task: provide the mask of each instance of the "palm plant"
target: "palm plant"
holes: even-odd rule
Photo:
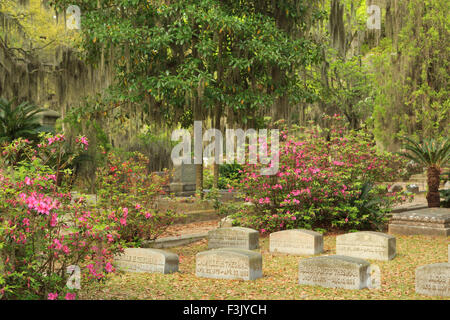
[[[401,154],[419,164],[427,167],[427,178],[428,192],[426,198],[428,203],[428,207],[440,207],[440,196],[439,192],[440,174],[441,168],[448,164],[450,157],[450,142],[448,138],[438,141],[434,139],[425,139],[420,143],[413,140],[407,137],[404,137],[407,143],[402,147],[409,152],[402,152]]]
[[[23,102],[14,107],[13,105],[13,101],[8,101],[4,99],[0,98],[0,144],[7,142],[11,142],[19,137],[32,139],[35,138],[41,126],[39,123],[37,114],[43,110],[36,106],[27,102]]]

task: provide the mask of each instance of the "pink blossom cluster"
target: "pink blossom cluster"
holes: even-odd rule
[[[75,141],[80,144],[83,145],[84,150],[87,150],[89,145],[87,137],[83,136],[78,137]]]
[[[317,130],[306,130],[302,139],[295,138],[284,131],[280,134],[279,163],[279,172],[274,176],[264,176],[260,174],[260,164],[246,164],[241,171],[243,177],[237,187],[238,191],[243,192],[245,201],[254,203],[256,207],[257,217],[261,232],[269,229],[267,223],[273,226],[275,222],[270,222],[278,218],[277,228],[286,227],[287,221],[299,222],[299,216],[304,215],[311,209],[315,216],[308,217],[309,221],[313,219],[320,220],[322,216],[331,215],[327,221],[337,218],[332,213],[339,204],[347,203],[352,199],[359,196],[360,187],[363,182],[375,183],[391,179],[396,172],[389,166],[396,162],[401,163],[399,157],[377,150],[375,146],[366,139],[363,133],[348,132],[343,128],[332,127],[329,138],[325,139]],[[283,216],[264,216],[272,212]],[[342,116],[334,115],[334,120],[340,120]]]
[[[61,203],[57,200],[47,196],[44,194],[38,194],[37,192],[33,192],[28,195],[22,192],[19,195],[20,200],[31,210],[33,210],[41,214],[49,215],[51,211],[59,208]]]

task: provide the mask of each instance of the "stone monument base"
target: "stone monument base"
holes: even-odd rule
[[[174,183],[170,183],[170,193],[174,193],[177,196],[191,196],[195,195],[196,188],[196,184],[191,184],[176,182],[172,182]]]
[[[442,236],[450,236],[450,208],[426,208],[424,209],[420,209],[398,213],[394,213],[389,223],[389,233],[393,234],[408,235],[419,235]]]

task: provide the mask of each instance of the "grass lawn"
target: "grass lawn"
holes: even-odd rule
[[[208,249],[206,240],[186,246],[167,249],[178,254],[180,258],[180,269],[178,273],[165,275],[159,274],[129,273],[118,272],[110,275],[105,283],[99,283],[88,287],[83,286],[78,299],[146,299],[150,300],[161,299],[189,300],[212,299],[226,300],[241,299],[245,300],[260,299],[279,300],[342,299],[346,300],[367,299],[450,299],[446,297],[431,297],[415,294],[415,271],[417,267],[430,263],[447,262],[447,252],[448,238],[443,237],[437,238],[422,236],[397,236],[397,256],[389,262],[371,261],[379,266],[381,270],[382,289],[374,290],[364,289],[360,290],[332,289],[313,286],[298,285],[298,260],[309,257],[269,253],[269,238],[260,238],[261,252],[263,256],[263,277],[252,281],[230,280],[222,280],[199,278],[195,277],[195,254]],[[335,236],[324,236],[324,255],[335,254]]]

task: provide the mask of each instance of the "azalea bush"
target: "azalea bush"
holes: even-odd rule
[[[66,172],[64,179],[68,186],[72,185],[74,177],[72,170],[64,171],[66,169],[73,169],[75,162],[88,158],[86,152],[89,145],[87,138],[83,136],[79,136],[73,140],[67,139],[62,133],[53,134],[43,132],[39,134],[39,141],[33,143],[27,139],[17,139],[11,144],[4,146],[3,151],[3,156],[0,163],[1,166],[15,166],[22,161],[28,161],[30,158],[29,152],[31,151],[39,156],[40,162],[55,172],[58,185],[63,181],[63,176]]]
[[[63,169],[67,164],[58,156],[63,154],[66,137],[60,133],[54,136],[42,135],[40,143],[34,146],[28,140],[20,139],[14,141],[2,150],[0,160],[0,299],[75,299],[77,287],[66,285],[70,275],[68,268],[81,268],[83,280],[102,280],[107,273],[115,271],[112,264],[113,255],[121,251],[117,228],[109,219],[90,210],[83,201],[73,201],[63,177],[70,177],[70,169]],[[84,151],[88,145],[86,137],[78,137],[73,146],[74,156]],[[62,173],[62,184],[57,184],[57,173]],[[50,167],[48,164],[52,157],[57,157]]]
[[[97,201],[98,207],[111,220],[118,223],[118,231],[124,241],[131,245],[139,246],[142,240],[153,240],[160,236],[180,215],[170,210],[160,211],[156,206],[156,200],[159,195],[165,194],[164,186],[168,184],[169,174],[160,176],[155,173],[150,173],[148,167],[149,159],[137,151],[127,155],[121,156],[115,152],[109,152],[106,156],[105,164],[97,169]]]
[[[386,152],[379,151],[368,134],[362,131],[350,131],[344,125],[343,119],[337,115],[326,120],[333,122],[329,129],[305,129],[295,137],[286,130],[281,130],[279,154],[279,171],[275,175],[267,176],[260,175],[261,164],[246,164],[242,171],[244,177],[236,189],[244,195],[246,201],[254,205],[243,207],[231,215],[238,225],[259,229],[262,233],[286,229],[299,228],[327,230],[335,229],[358,230],[382,229],[387,219],[387,214],[393,204],[405,201],[412,196],[405,193],[388,193],[386,187],[377,183],[385,181],[393,181],[403,173],[396,168],[404,166],[405,160],[399,156]]]

